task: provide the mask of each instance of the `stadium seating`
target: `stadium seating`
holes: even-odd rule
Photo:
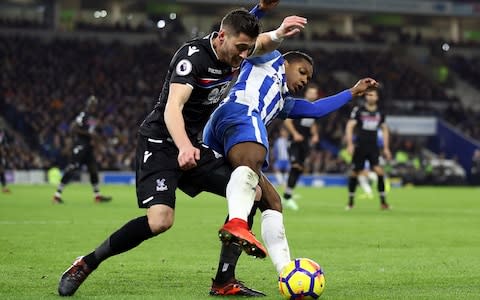
[[[70,123],[83,107],[84,101],[90,94],[96,94],[100,99],[101,132],[106,142],[97,148],[101,168],[117,170],[130,169],[133,162],[136,132],[140,122],[153,106],[161,90],[168,63],[175,49],[175,45],[166,48],[158,43],[129,45],[118,42],[106,44],[91,40],[54,40],[46,42],[36,38],[3,37],[0,47],[0,54],[7,59],[2,62],[3,76],[1,86],[3,96],[0,101],[2,115],[17,132],[23,135],[26,142],[42,159],[38,167],[48,167],[52,165],[64,166],[69,155],[71,140],[68,130]],[[316,74],[314,80],[319,84],[322,97],[348,87],[333,75],[337,71],[348,72],[355,78],[373,74],[382,81],[384,99],[406,99],[430,102],[449,101],[456,104],[455,99],[448,97],[442,88],[411,67],[403,65],[392,52],[382,52],[375,50],[345,50],[332,52],[319,49],[310,52],[316,61]],[[336,168],[328,163],[330,157],[335,157],[341,146],[344,127],[353,104],[321,120],[321,142],[318,147],[318,152],[312,158],[312,172],[341,171],[341,167]],[[473,137],[480,137],[480,129],[473,113],[466,119],[464,110],[458,105],[451,105],[444,116],[447,120],[457,123]],[[31,162],[36,160],[24,154],[25,163],[15,163],[14,168],[27,168]],[[423,113],[417,109],[408,113]],[[387,112],[391,112],[392,107],[386,106]]]

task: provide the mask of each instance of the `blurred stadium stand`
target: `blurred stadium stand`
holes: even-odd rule
[[[0,3],[0,66],[2,70],[0,111],[10,137],[8,162],[11,169],[46,169],[56,165],[63,167],[70,152],[71,139],[68,132],[69,123],[81,109],[86,97],[93,92],[101,99],[102,134],[106,143],[97,150],[102,170],[131,170],[137,127],[157,99],[173,51],[185,40],[208,33],[222,15],[232,7],[221,1],[97,1],[11,0]],[[341,2],[304,0],[301,6],[298,1],[282,0],[282,5],[262,22],[265,29],[274,28],[284,16],[295,13],[309,17],[309,27],[303,35],[283,44],[283,50],[302,49],[314,56],[316,65],[314,80],[320,87],[322,97],[350,86],[360,76],[373,76],[382,82],[382,105],[389,116],[409,116],[415,125],[414,116],[427,116],[439,121],[431,135],[415,132],[404,133],[394,130],[392,146],[399,159],[390,171],[414,183],[432,182],[436,169],[453,171],[448,165],[461,166],[464,173],[469,177],[475,149],[479,148],[480,130],[479,72],[480,62],[480,6],[470,1],[412,1],[376,0],[364,1],[350,0]],[[341,156],[344,129],[352,104],[320,120],[320,142],[306,164],[308,173],[344,173],[348,166]],[[272,139],[277,135],[278,123],[272,126]],[[238,1],[246,7],[253,5],[255,1]],[[450,146],[466,143],[461,149]]]

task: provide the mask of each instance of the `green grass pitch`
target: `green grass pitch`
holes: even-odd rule
[[[285,211],[285,223],[293,257],[308,257],[321,264],[326,274],[327,287],[322,299],[480,299],[480,190],[471,188],[426,188],[394,189],[388,196],[394,210],[386,212],[380,211],[377,200],[358,200],[355,210],[344,211],[346,190],[334,188],[299,188],[301,210],[297,212]],[[52,205],[50,201],[54,190],[51,186],[11,186],[12,195],[0,195],[0,299],[58,299],[56,290],[59,276],[77,256],[87,253],[127,221],[145,213],[136,207],[134,188],[130,186],[105,186],[102,191],[115,197],[112,203],[94,204],[89,186],[71,185],[64,192],[65,205]],[[207,294],[217,266],[220,244],[215,233],[225,218],[226,201],[208,194],[192,199],[178,193],[176,223],[169,232],[144,243],[134,250],[107,260],[87,280],[73,297],[80,299],[213,299]],[[266,299],[280,299],[277,289],[277,276],[269,259],[259,261],[242,254],[237,270],[237,277],[251,286],[267,293]],[[257,215],[255,230],[259,236],[259,220]]]

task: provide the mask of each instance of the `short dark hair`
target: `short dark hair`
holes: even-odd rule
[[[252,38],[257,38],[260,33],[260,25],[258,19],[254,15],[250,14],[247,10],[243,9],[237,9],[228,13],[222,20],[220,28],[228,27],[236,37],[241,33],[243,33]]]
[[[312,66],[314,65],[313,58],[307,54],[303,52],[299,51],[290,51],[283,54],[284,59],[291,63],[292,62],[303,60],[305,60],[311,64]]]

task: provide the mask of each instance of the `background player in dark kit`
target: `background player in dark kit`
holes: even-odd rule
[[[97,144],[101,142],[97,134],[97,128],[99,120],[97,118],[97,113],[98,99],[94,96],[90,96],[87,100],[85,110],[81,112],[72,123],[71,127],[71,131],[74,137],[74,143],[72,149],[72,155],[69,163],[65,169],[60,183],[53,197],[53,202],[59,204],[63,203],[62,196],[63,189],[69,182],[82,165],[86,165],[90,176],[90,181],[93,189],[95,202],[107,202],[111,200],[111,197],[101,195],[98,184],[99,184],[98,167],[95,157],[95,148]]]
[[[294,210],[298,210],[299,208],[297,203],[292,197],[293,190],[297,183],[299,178],[303,172],[304,168],[304,163],[309,154],[311,145],[317,144],[319,140],[318,133],[318,127],[314,119],[297,119],[296,120],[288,119],[284,121],[285,128],[291,133],[291,142],[289,150],[289,154],[291,167],[289,174],[285,191],[283,197],[283,203],[284,207]],[[304,98],[310,101],[314,101],[318,99],[318,87],[313,84],[309,84],[305,91]]]
[[[258,19],[243,10],[237,10],[230,13],[223,19],[220,31],[190,42],[181,47],[173,57],[159,101],[154,110],[144,121],[139,130],[136,161],[137,171],[137,198],[139,207],[148,208],[147,215],[132,220],[115,232],[91,253],[78,259],[74,263],[62,276],[58,289],[60,296],[72,295],[91,272],[103,261],[109,257],[129,250],[137,246],[142,242],[169,229],[173,224],[175,201],[175,191],[178,186],[188,194],[193,196],[204,190],[224,196],[231,168],[211,150],[202,145],[198,140],[198,136],[201,132],[212,111],[216,108],[221,97],[222,89],[228,85],[233,75],[233,67],[238,67],[244,58],[255,48],[255,52],[271,51],[280,44],[273,38],[272,33],[263,34],[256,40],[259,33]],[[211,290],[218,294],[263,295],[246,287],[232,277],[230,282],[225,282],[220,288],[213,286]],[[294,30],[299,23],[290,26],[282,26],[282,31]]]
[[[386,201],[385,191],[384,170],[379,164],[379,158],[380,152],[377,145],[377,132],[380,127],[383,134],[383,154],[387,160],[391,160],[391,154],[389,146],[389,133],[387,124],[385,122],[385,116],[378,108],[379,95],[377,89],[369,89],[365,94],[365,104],[354,108],[351,114],[350,119],[347,123],[346,128],[347,149],[350,154],[353,154],[352,162],[353,166],[353,170],[350,175],[348,184],[349,198],[347,210],[353,208],[355,191],[357,184],[357,175],[363,170],[365,161],[369,160],[371,169],[378,175],[378,190],[380,195],[381,209],[390,209]],[[357,126],[357,134],[354,142],[354,130]]]

